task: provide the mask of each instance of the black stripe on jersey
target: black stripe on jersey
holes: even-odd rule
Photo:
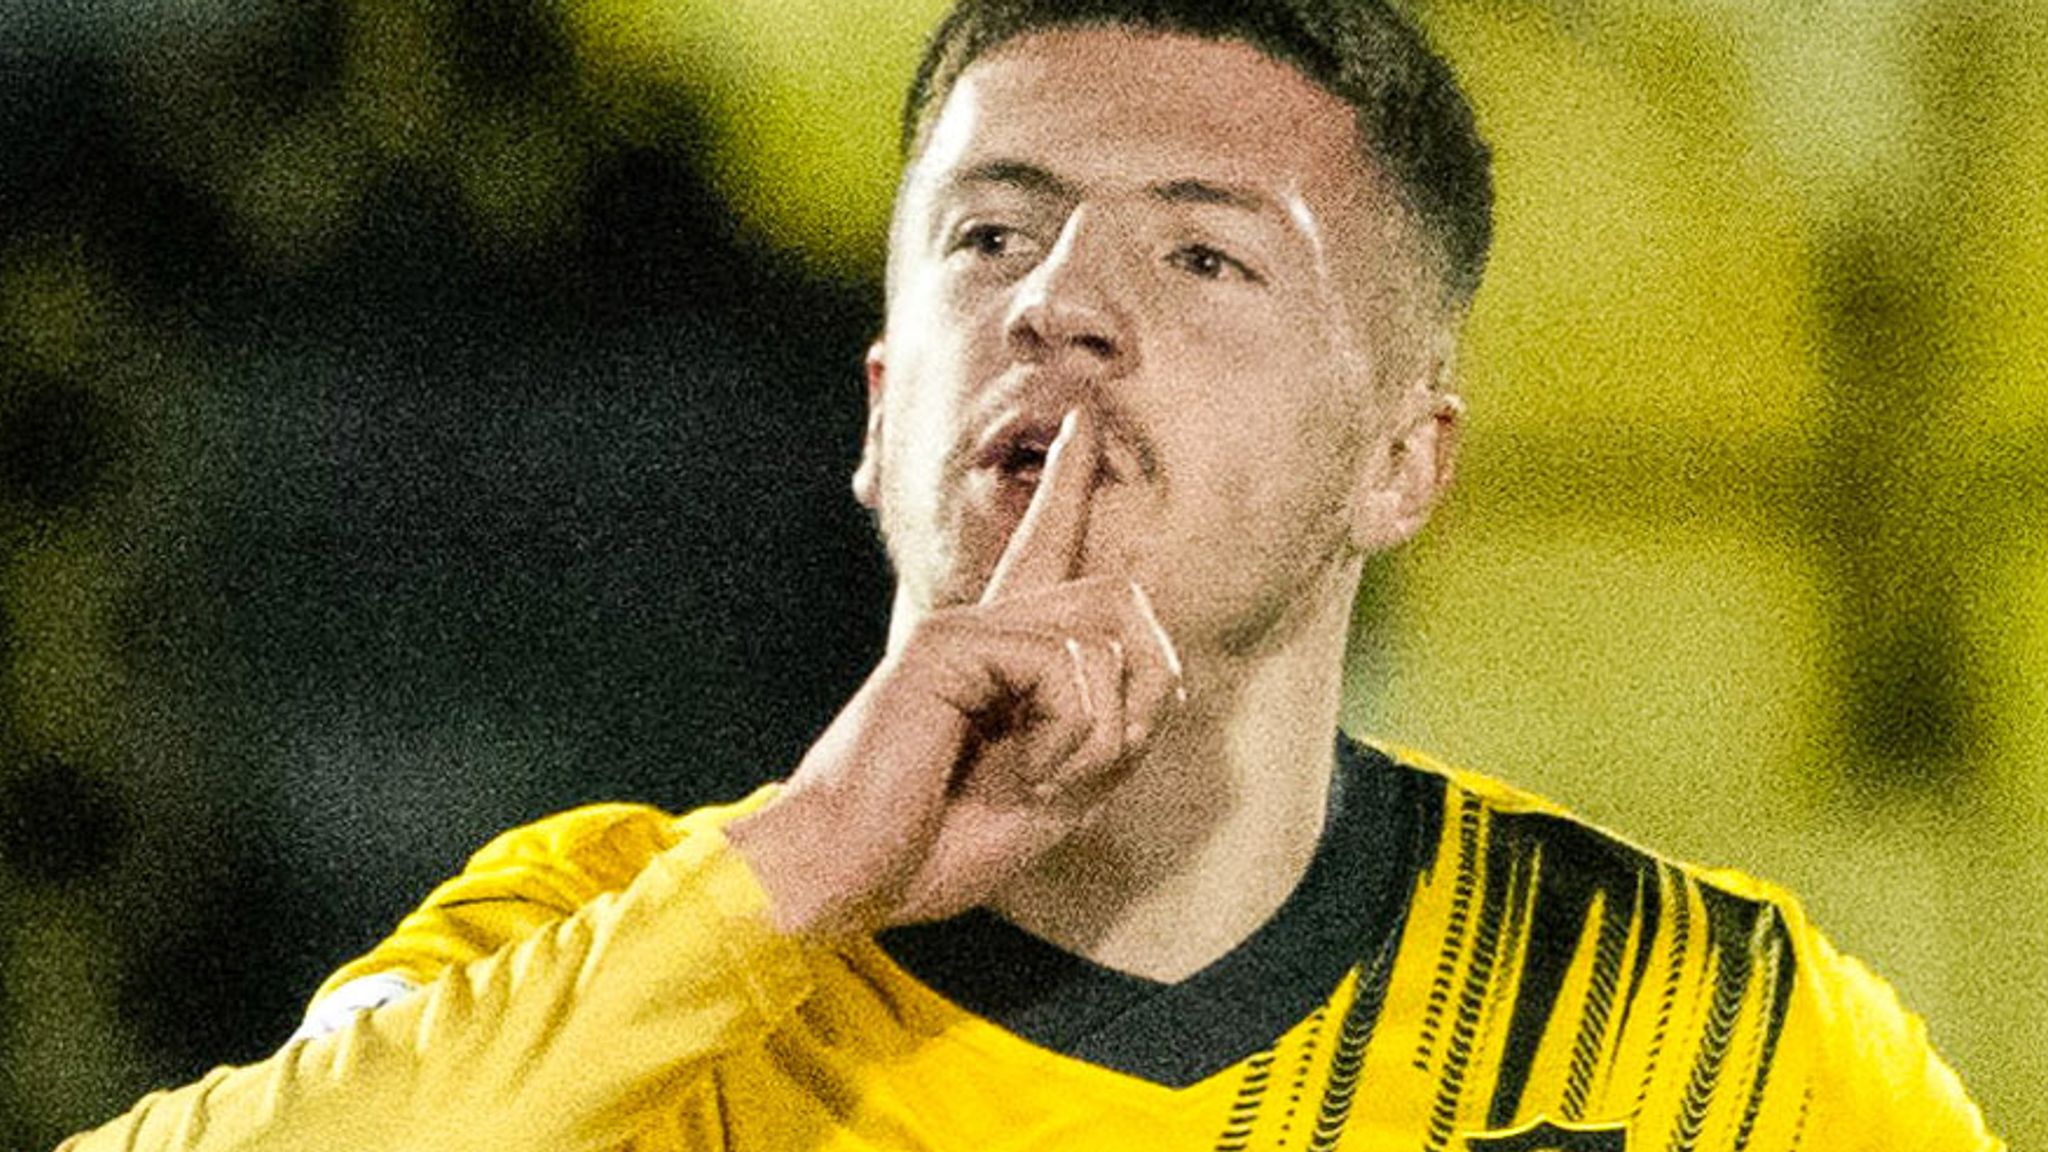
[[[1760,1025],[1764,1034],[1758,1046],[1758,1057],[1749,1097],[1741,1120],[1735,1145],[1737,1149],[1746,1148],[1761,1110],[1778,1043],[1784,1027],[1796,974],[1796,957],[1788,929],[1782,918],[1773,912],[1764,918],[1759,931],[1768,934],[1768,941],[1763,944],[1765,978],[1770,984],[1770,1011],[1761,1017]]]
[[[1307,1087],[1309,1075],[1322,1038],[1322,1031],[1327,1021],[1328,1005],[1317,1009],[1309,1021],[1308,1032],[1295,1068],[1289,1092],[1287,1107],[1281,1123],[1280,1139],[1283,1144],[1287,1143]]]
[[[1492,986],[1491,1004],[1484,1013],[1485,1019],[1496,1019],[1501,1015],[1503,1002],[1512,994],[1519,995],[1519,989],[1510,987],[1503,977],[1507,966],[1518,949],[1525,955],[1533,934],[1530,923],[1538,883],[1546,858],[1542,848],[1533,847],[1525,854],[1517,850],[1512,859],[1511,867],[1513,883],[1508,905],[1509,913],[1508,923],[1502,935]],[[1497,1085],[1502,1071],[1497,1068],[1494,1078]],[[1496,851],[1495,857],[1505,855]]]
[[[1514,899],[1524,891],[1527,856],[1519,853],[1514,837],[1501,835],[1504,821],[1493,821],[1494,838],[1489,852],[1477,930],[1463,988],[1438,1079],[1439,1089],[1424,1146],[1427,1152],[1437,1152],[1449,1145],[1477,1035],[1482,1009],[1488,997],[1504,941],[1503,922]],[[1469,884],[1463,873],[1458,880],[1461,889]]]
[[[1727,1057],[1735,1038],[1735,1027],[1776,915],[1769,905],[1745,899],[1708,885],[1699,888],[1708,914],[1708,944],[1714,955],[1714,987],[1708,1017],[1670,1142],[1672,1152],[1688,1152],[1695,1147],[1721,1081]]]
[[[1574,1038],[1571,1061],[1561,1107],[1564,1121],[1574,1121],[1583,1118],[1601,1054],[1608,1036],[1608,1027],[1620,985],[1621,967],[1629,940],[1642,916],[1644,891],[1649,887],[1650,869],[1640,866],[1635,869],[1636,882],[1631,906],[1626,915],[1610,896],[1602,905],[1602,921],[1596,944],[1587,1003]]]
[[[1420,1041],[1412,1064],[1419,1071],[1429,1071],[1435,1043],[1451,994],[1451,987],[1470,921],[1472,901],[1477,889],[1478,877],[1477,869],[1478,843],[1483,811],[1482,802],[1469,792],[1459,796],[1459,846],[1452,902],[1420,1033]]]
[[[1631,928],[1638,916],[1649,867],[1637,857],[1619,852],[1613,842],[1585,826],[1547,814],[1496,815],[1490,835],[1538,879],[1523,965],[1489,1113],[1490,1127],[1507,1128],[1515,1119],[1542,1039],[1549,1030],[1561,992],[1596,899],[1602,907],[1591,993],[1577,1026],[1564,1117],[1573,1120],[1583,1113],[1620,979],[1620,970]]]
[[[1673,937],[1661,999],[1634,1111],[1640,1113],[1657,1078],[1659,1060],[1669,1033],[1670,1025],[1689,951],[1692,920],[1691,896],[1693,881],[1674,865],[1663,863],[1658,870],[1663,892],[1669,893],[1674,919]]]
[[[1621,1015],[1615,1026],[1615,1035],[1626,1035],[1630,1019],[1637,1005],[1650,965],[1661,923],[1664,904],[1664,887],[1662,875],[1653,862],[1645,859],[1638,874],[1638,910],[1635,917],[1636,952],[1627,991],[1621,997]]]
[[[1383,1008],[1407,911],[1404,906],[1400,923],[1386,936],[1370,968],[1361,971],[1353,1001],[1344,1020],[1309,1147],[1310,1152],[1331,1152],[1348,1118],[1362,1071],[1365,1053]]]
[[[1246,1076],[1240,1086],[1224,1129],[1215,1146],[1217,1152],[1243,1152],[1247,1147],[1260,1105],[1271,1081],[1271,1067],[1277,1055],[1276,1050],[1270,1048],[1248,1060]]]

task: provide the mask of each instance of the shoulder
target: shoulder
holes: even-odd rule
[[[426,907],[482,897],[515,899],[570,911],[599,893],[623,887],[653,858],[693,834],[720,827],[742,812],[765,801],[769,789],[737,803],[701,808],[679,816],[649,804],[603,803],[574,808],[501,833],[471,856],[460,874],[441,885],[426,901]]]
[[[384,997],[432,982],[444,971],[482,958],[568,916],[596,898],[625,888],[658,856],[695,837],[714,835],[728,822],[772,799],[776,786],[769,785],[735,803],[704,807],[679,815],[645,803],[606,803],[577,807],[501,833],[473,854],[460,873],[441,883],[375,947],[335,971],[312,997],[316,1010],[331,1002],[346,1003],[351,991],[373,986]]]
[[[1412,749],[1374,744],[1420,783],[1419,871],[1410,910],[1432,938],[1468,935],[1500,954],[1499,975],[1548,1006],[1578,994],[1606,1005],[1595,1017],[1614,1026],[1608,1041],[1620,1079],[1640,1078],[1645,1101],[1667,1089],[1674,1118],[1706,1114],[1699,1087],[1744,1066],[1752,1069],[1749,1093],[1789,1113],[1826,1147],[1995,1148],[1960,1083],[1929,1042],[1926,1028],[1882,978],[1832,945],[1789,889],[1745,872],[1673,859],[1579,817],[1556,803],[1485,775],[1450,766]],[[1567,975],[1582,963],[1584,978]]]
[[[1786,887],[1741,870],[1674,858],[1580,816],[1562,805],[1488,775],[1452,766],[1412,749],[1382,743],[1374,746],[1421,781],[1423,831],[1417,846],[1423,869],[1417,889],[1417,905],[1471,903],[1475,915],[1491,911],[1519,931],[1525,948],[1573,950],[1589,930],[1603,930],[1647,967],[1666,965],[1685,976],[1678,983],[1710,993],[1715,982],[1745,983],[1762,972],[1771,972],[1777,1013],[1794,992],[1864,997],[1875,978],[1837,953],[1811,921],[1799,898]]]
[[[735,803],[703,807],[679,816],[649,804],[605,803],[574,808],[500,834],[471,856],[461,874],[440,886],[426,901],[427,907],[485,895],[516,899],[571,911],[599,893],[624,887],[656,856],[694,835],[704,835],[769,801],[776,790],[772,784]]]
[[[1499,863],[1537,868],[1556,878],[1570,876],[1616,884],[1659,873],[1742,904],[1770,907],[1804,925],[1805,916],[1795,895],[1784,887],[1740,870],[1678,859],[1638,843],[1624,834],[1593,822],[1562,805],[1496,777],[1449,764],[1419,750],[1389,742],[1362,741],[1421,779],[1427,830],[1456,848],[1460,839],[1470,840],[1472,853],[1484,851]]]

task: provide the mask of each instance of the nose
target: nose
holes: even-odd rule
[[[1136,346],[1127,313],[1119,301],[1119,248],[1107,221],[1091,218],[1084,208],[1068,218],[1052,250],[1018,284],[1007,320],[1007,333],[1012,352],[1021,361],[1097,377],[1120,376],[1135,367]]]

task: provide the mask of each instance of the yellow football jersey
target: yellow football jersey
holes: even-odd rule
[[[774,793],[677,819],[650,807],[611,805],[578,810],[499,837],[370,953],[339,970],[314,1001],[347,1009],[263,1066],[220,1070],[196,1088],[156,1097],[76,1147],[734,1150],[1333,1149],[1345,1152],[1564,1152],[1997,1148],[1961,1087],[1884,983],[1830,948],[1786,894],[1737,873],[1702,871],[1659,859],[1515,790],[1423,761],[1343,741],[1326,841],[1288,905],[1243,947],[1180,985],[1157,984],[1092,966],[982,914],[833,947],[782,938],[766,925],[764,895],[719,829]],[[353,1012],[350,989],[377,988],[382,1007]]]

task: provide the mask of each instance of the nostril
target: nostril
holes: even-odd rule
[[[1096,356],[1107,358],[1113,356],[1115,352],[1115,344],[1109,337],[1091,334],[1085,334],[1077,337],[1074,342]]]
[[[1036,355],[1042,354],[1050,347],[1050,343],[1038,324],[1028,315],[1009,326],[1009,337],[1013,344],[1027,353]]]

